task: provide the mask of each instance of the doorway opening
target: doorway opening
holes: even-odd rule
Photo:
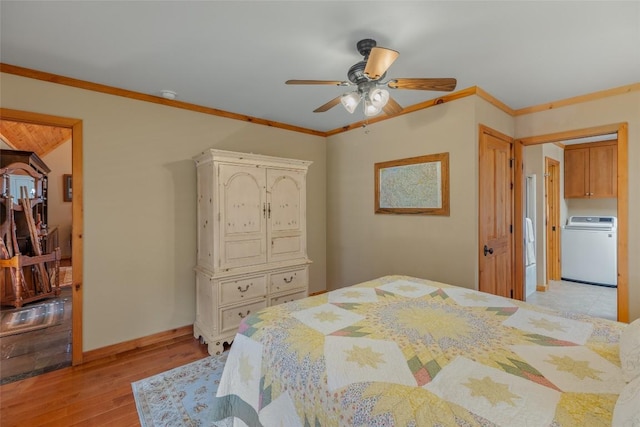
[[[64,189],[64,182],[62,178],[56,183],[71,195],[71,190],[73,191],[70,203],[72,222],[69,230],[64,233],[69,233],[64,240],[70,242],[70,246],[66,252],[66,257],[70,257],[71,261],[62,261],[61,266],[71,265],[71,283],[62,292],[68,297],[71,310],[71,350],[71,365],[81,364],[83,359],[82,346],[82,310],[83,244],[82,240],[83,220],[82,210],[83,198],[82,131],[82,121],[77,119],[53,116],[16,110],[0,108],[0,122],[5,123],[12,123],[36,127],[49,127],[53,129],[63,130],[71,136],[70,147],[72,187]],[[19,148],[8,142],[10,148]],[[61,273],[60,279],[65,280]],[[64,267],[61,272],[65,272]]]
[[[615,184],[617,188],[617,197],[615,201],[615,210],[617,214],[617,286],[615,294],[615,300],[617,304],[617,321],[628,322],[628,257],[627,253],[628,225],[627,209],[628,203],[628,185],[627,178],[628,174],[627,149],[627,123],[620,123],[595,127],[519,139],[515,143],[515,154],[516,164],[521,165],[515,176],[515,184],[516,192],[515,217],[523,220],[516,221],[515,234],[516,241],[521,241],[525,238],[526,228],[525,222],[526,212],[523,201],[526,196],[525,184],[526,180],[524,168],[525,160],[525,147],[536,146],[541,144],[552,143],[560,144],[564,141],[580,138],[613,134],[617,135],[617,144],[615,150],[615,160],[617,164],[617,176]],[[524,287],[525,280],[524,258],[526,253],[526,246],[517,244],[515,249],[516,259],[516,281]],[[553,259],[549,261],[548,257],[537,257],[545,261],[543,280],[547,279],[552,280],[557,274],[556,265],[561,265],[561,261]],[[548,245],[545,239],[544,250],[547,253]],[[556,249],[558,255],[562,251]],[[547,222],[544,227],[550,227]],[[546,212],[547,219],[550,213]]]

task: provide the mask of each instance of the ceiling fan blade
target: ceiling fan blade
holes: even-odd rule
[[[393,89],[407,89],[420,90],[443,91],[451,91],[455,89],[457,82],[455,78],[399,78],[389,81],[388,86]]]
[[[391,97],[389,97],[387,104],[383,107],[383,111],[388,115],[392,115],[400,113],[403,109],[403,107],[399,104]]]
[[[379,47],[373,47],[368,57],[364,73],[369,79],[376,80],[383,76],[384,74],[400,54],[395,50]]]
[[[288,80],[284,83],[290,85],[334,85],[338,86],[345,85],[345,82],[341,81],[336,81],[314,80]]]
[[[320,112],[324,112],[332,108],[338,104],[340,103],[340,98],[341,100],[342,95],[340,95],[321,106],[312,111],[316,113]]]

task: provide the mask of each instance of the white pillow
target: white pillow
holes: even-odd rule
[[[627,383],[640,376],[640,319],[637,319],[625,327],[622,332],[620,337],[619,348],[621,366],[623,373],[623,378]]]
[[[612,427],[633,427],[640,426],[640,375],[624,387],[619,396],[613,411]]]

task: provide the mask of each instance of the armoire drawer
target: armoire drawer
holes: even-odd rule
[[[272,306],[289,302],[295,301],[307,297],[307,290],[300,291],[290,294],[273,297],[271,297],[269,305]]]
[[[220,305],[224,305],[257,298],[258,297],[266,295],[266,289],[267,278],[266,273],[262,275],[246,278],[245,277],[234,280],[229,280],[220,282]]]
[[[294,289],[308,286],[308,266],[305,266],[294,269],[271,273],[269,279],[270,293],[279,293]]]
[[[221,333],[237,330],[241,320],[249,315],[257,312],[262,309],[267,307],[267,303],[266,298],[252,303],[239,306],[220,309],[221,327],[220,329]]]

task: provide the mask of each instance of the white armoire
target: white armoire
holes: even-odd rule
[[[211,149],[194,157],[197,169],[197,222],[196,317],[193,335],[207,343],[209,354],[221,354],[225,343],[231,343],[243,318],[266,307],[306,297],[308,293],[308,267],[311,262],[306,255],[306,173],[311,162],[268,156]]]

